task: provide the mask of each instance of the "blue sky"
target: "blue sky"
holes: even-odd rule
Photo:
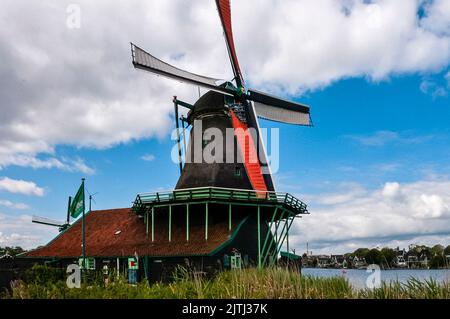
[[[311,213],[294,226],[291,245],[303,252],[307,241],[314,252],[345,252],[361,246],[374,247],[388,245],[406,247],[409,243],[450,244],[450,18],[446,14],[444,2],[398,1],[395,5],[376,0],[373,4],[355,0],[339,2],[353,13],[348,18],[336,11],[335,3],[324,1],[322,13],[317,13],[312,2],[268,4],[254,12],[265,17],[268,10],[275,16],[266,20],[266,28],[272,33],[282,32],[287,41],[277,39],[244,41],[245,36],[258,28],[258,18],[245,19],[242,12],[234,13],[237,48],[249,86],[269,91],[310,105],[314,127],[299,127],[260,120],[260,126],[280,128],[280,169],[274,176],[278,190],[292,193],[307,202]],[[204,6],[195,0],[186,16],[177,8],[179,1],[155,5],[149,13],[137,16],[149,25],[145,31],[120,12],[136,13],[132,4],[112,7],[101,1],[96,5],[81,2],[82,24],[78,31],[62,26],[60,31],[51,32],[66,16],[66,4],[55,5],[50,1],[25,9],[20,1],[8,3],[9,17],[22,11],[32,17],[27,25],[12,24],[11,31],[0,33],[0,56],[17,64],[17,71],[8,67],[12,62],[0,66],[0,80],[14,79],[8,92],[4,85],[0,131],[4,139],[0,147],[0,245],[21,245],[29,248],[47,243],[56,233],[55,229],[30,224],[30,216],[34,214],[64,220],[68,196],[76,193],[81,177],[87,177],[86,188],[96,195],[95,209],[128,207],[138,192],[173,189],[179,175],[178,166],[171,161],[170,152],[174,144],[169,133],[173,126],[171,96],[175,94],[191,103],[195,101],[196,89],[135,71],[129,61],[128,42],[135,41],[172,63],[195,72],[227,78],[230,72],[217,15],[212,5]],[[290,8],[321,15],[329,20],[329,26],[316,27],[315,18],[300,22],[287,16],[283,24],[276,17]],[[26,31],[36,25],[52,34],[29,40]],[[311,35],[301,40],[310,45],[303,49],[294,43],[309,26]],[[339,47],[333,39],[336,32],[351,47]],[[18,39],[16,48],[7,48],[8,42],[13,33]],[[405,12],[403,21],[390,17],[397,10]],[[385,25],[393,32],[381,41]],[[118,18],[123,30],[109,22]],[[157,17],[172,14],[174,21]],[[362,20],[373,22],[366,29]],[[419,19],[418,9],[427,12]],[[273,51],[272,45],[279,45],[280,51]],[[355,28],[366,34],[354,35]],[[64,42],[69,48],[59,49]],[[99,54],[106,48],[111,52]],[[406,33],[411,40],[403,40]]]

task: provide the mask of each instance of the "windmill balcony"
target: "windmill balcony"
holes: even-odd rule
[[[290,213],[290,215],[296,216],[302,214],[309,214],[306,204],[289,193],[255,190],[236,189],[216,187],[197,187],[199,188],[180,189],[176,190],[151,193],[144,193],[138,194],[133,204],[133,211],[138,215],[143,216],[145,212],[154,207],[161,207],[170,205],[174,205],[202,203],[206,202],[239,205],[246,205],[266,207],[278,207],[282,208]]]

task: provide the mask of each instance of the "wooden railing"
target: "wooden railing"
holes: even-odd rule
[[[256,204],[261,203],[266,203],[281,204],[286,206],[297,213],[308,213],[306,204],[292,195],[288,193],[265,191],[261,191],[213,187],[202,187],[198,188],[194,188],[152,193],[146,193],[138,194],[133,204],[133,209],[138,214],[144,206],[153,206],[159,204],[167,204],[177,202],[189,202],[205,200],[209,200],[247,202],[252,202]]]

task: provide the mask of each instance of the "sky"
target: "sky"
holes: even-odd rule
[[[261,127],[280,128],[279,168],[274,177],[276,190],[291,193],[307,203],[310,213],[294,223],[290,239],[290,247],[304,253],[307,242],[312,253],[343,253],[362,247],[406,247],[410,244],[450,244],[450,2],[446,0],[290,0],[244,1],[232,0],[232,15],[237,53],[248,86],[310,105],[314,127],[302,127],[260,120]],[[64,221],[68,196],[75,194],[82,177],[86,177],[87,191],[97,193],[93,209],[129,207],[137,193],[173,189],[179,176],[177,164],[171,161],[173,118],[172,95],[193,104],[198,97],[197,88],[135,70],[131,63],[130,42],[135,43],[167,62],[192,72],[223,79],[232,79],[232,73],[214,0],[122,1],[1,0],[0,16],[0,246],[18,245],[28,249],[45,244],[57,234],[57,229],[31,223],[32,214]]]

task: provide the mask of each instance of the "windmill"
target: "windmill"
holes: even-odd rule
[[[193,105],[173,97],[174,106],[180,176],[174,190],[151,193],[138,193],[131,208],[99,211],[88,214],[87,223],[97,230],[85,240],[89,255],[111,262],[116,261],[119,269],[119,258],[139,256],[140,271],[152,282],[170,278],[181,266],[196,271],[204,271],[212,274],[219,270],[246,267],[254,265],[259,267],[272,266],[278,262],[282,247],[286,244],[289,259],[289,231],[295,219],[309,213],[306,204],[289,193],[275,191],[264,146],[261,142],[263,133],[258,124],[258,117],[274,121],[307,126],[311,124],[309,106],[278,98],[256,90],[246,88],[234,45],[229,0],[217,0],[216,4],[223,29],[234,78],[221,84],[217,79],[199,75],[182,70],[164,62],[132,43],[132,61],[135,68],[208,89]],[[78,238],[84,228],[74,223],[67,231],[42,249],[32,252],[29,256],[80,256],[79,246],[70,246],[71,238]],[[214,148],[214,155],[221,155],[225,161],[210,161],[203,156],[213,143],[211,129],[225,137],[222,147]],[[185,143],[185,159],[183,167],[181,152],[179,116],[178,109],[181,105],[189,110],[186,117],[181,116],[183,136],[186,129],[190,128],[189,143]],[[69,257],[66,262],[73,262]]]
[[[283,99],[246,87],[234,44],[231,20],[230,0],[216,0],[217,7],[234,76],[232,80],[221,83],[217,79],[192,73],[178,68],[160,60],[131,42],[132,62],[135,68],[209,90],[192,105],[174,98],[174,103],[180,175],[174,191],[138,194],[134,202],[133,211],[144,220],[147,236],[152,243],[159,242],[161,246],[172,243],[172,224],[178,225],[177,233],[184,232],[186,244],[190,242],[194,236],[204,244],[209,242],[209,227],[228,229],[228,238],[233,238],[209,255],[213,258],[234,254],[236,246],[240,252],[237,256],[243,255],[260,267],[274,264],[282,247],[288,240],[289,230],[295,218],[308,213],[306,204],[289,194],[276,192],[274,186],[266,152],[262,143],[262,134],[258,122],[258,117],[273,121],[306,126],[311,126],[309,106]],[[228,137],[222,140],[223,146],[214,150],[226,161],[207,160],[203,156],[212,140],[212,136],[208,136],[210,128],[226,136],[231,130],[233,143],[229,143]],[[178,106],[188,107],[187,117],[181,117],[184,135],[185,123],[191,126],[189,143],[185,151],[185,162],[183,167],[179,127]],[[160,232],[165,232],[168,223],[169,232],[168,238],[161,237]],[[204,238],[199,232],[204,227]],[[215,212],[209,216],[210,209]],[[217,232],[215,239],[220,237]],[[192,247],[198,247],[193,242]]]
[[[206,122],[206,127],[216,126],[222,130],[230,127],[234,128],[239,151],[243,160],[242,166],[236,159],[232,163],[224,164],[186,163],[183,169],[180,159],[180,166],[181,176],[177,184],[176,189],[205,186],[236,187],[261,191],[274,191],[274,188],[266,153],[261,140],[261,135],[257,117],[279,122],[307,126],[311,125],[309,106],[276,97],[253,89],[247,89],[239,63],[234,43],[231,19],[231,9],[229,0],[215,0],[223,29],[229,57],[234,76],[233,80],[218,85],[218,79],[195,74],[175,67],[158,59],[133,43],[131,45],[133,66],[136,68],[179,81],[206,88],[210,90],[193,105],[174,99],[176,110],[177,132],[178,130],[178,117],[177,106],[181,105],[189,108],[188,123],[194,125],[195,121],[201,119]],[[256,137],[246,138],[245,134],[251,127],[256,133]],[[238,175],[238,179],[225,178],[224,175]],[[189,145],[188,150],[195,154],[194,145]],[[191,140],[195,140],[195,136],[191,132]],[[257,157],[257,161],[250,161],[252,157]],[[181,149],[179,151],[181,160]]]

